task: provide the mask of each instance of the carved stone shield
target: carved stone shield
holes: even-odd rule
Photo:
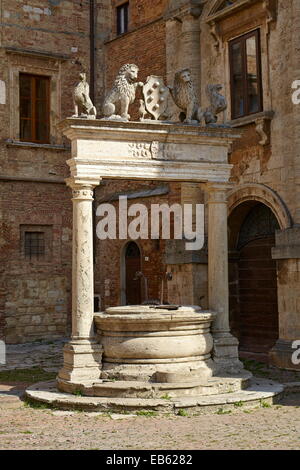
[[[151,75],[152,76],[147,77],[147,81],[143,87],[143,94],[146,108],[147,112],[153,116],[155,120],[158,120],[161,115],[165,112],[167,105],[169,90],[165,85],[162,77],[155,76]]]

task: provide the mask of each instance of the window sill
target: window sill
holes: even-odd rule
[[[240,127],[251,124],[255,124],[258,119],[268,120],[272,120],[274,116],[274,111],[264,111],[262,112],[256,113],[229,121],[228,124],[232,127]]]
[[[7,147],[16,147],[31,148],[44,149],[60,151],[69,151],[71,147],[67,146],[61,145],[47,144],[28,142],[17,141],[15,140],[9,139],[5,141]]]

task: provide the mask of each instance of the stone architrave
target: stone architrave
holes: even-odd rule
[[[152,75],[147,77],[147,81],[143,87],[143,94],[145,105],[146,111],[153,116],[155,120],[158,120],[161,115],[166,111],[169,92],[169,88],[165,85],[162,77]]]

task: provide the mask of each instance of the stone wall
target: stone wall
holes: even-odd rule
[[[67,141],[57,132],[56,125],[62,118],[73,113],[71,92],[80,70],[90,71],[89,2],[39,0],[3,0],[0,4],[2,21],[0,41],[0,150],[1,216],[0,247],[1,253],[0,276],[2,281],[0,293],[0,337],[6,331],[9,341],[23,341],[37,337],[65,333],[70,311],[71,253],[71,208],[70,193],[63,183],[69,172],[65,162],[70,155]],[[236,189],[249,187],[248,199],[264,202],[258,189],[253,183],[272,190],[277,198],[273,205],[267,197],[265,201],[278,219],[282,231],[291,227],[295,231],[300,221],[299,169],[300,165],[300,105],[292,104],[292,81],[300,79],[300,52],[299,48],[300,16],[300,0],[278,0],[277,14],[264,8],[267,2],[259,1],[219,21],[215,33],[206,21],[215,1],[203,2],[203,10],[194,8],[200,2],[187,0],[130,0],[130,20],[128,33],[116,38],[116,6],[123,2],[116,0],[95,0],[95,47],[94,54],[95,102],[99,111],[105,95],[111,86],[120,66],[128,62],[135,62],[140,68],[140,78],[143,82],[150,73],[164,76],[168,84],[172,84],[175,71],[184,67],[191,67],[200,102],[203,107],[209,105],[204,85],[208,83],[223,83],[225,96],[230,99],[228,48],[228,40],[260,27],[264,107],[263,119],[266,141],[262,144],[262,133],[257,131],[257,117],[231,122],[244,133],[242,139],[233,146],[230,161],[233,165],[231,181]],[[17,143],[19,135],[17,78],[20,71],[50,76],[52,80],[51,95],[51,146],[34,146]],[[185,260],[176,264],[166,263],[164,242],[149,241],[140,242],[144,259],[142,268],[149,279],[149,297],[157,298],[160,290],[159,273],[172,269],[174,273],[174,282],[168,285],[169,301],[175,301],[175,292],[185,292],[187,279],[197,279],[198,286],[193,284],[189,299],[200,299],[197,289],[206,296],[205,260]],[[297,294],[299,290],[299,253],[277,259],[280,329],[282,341],[291,341],[299,331],[299,305]],[[104,299],[102,307],[120,303],[120,254],[126,241],[99,243],[96,239],[95,291]],[[21,259],[21,224],[52,226],[53,258],[51,263],[33,265]],[[146,183],[108,181],[96,189],[97,203],[114,194],[152,188],[154,183]],[[181,184],[169,184],[169,193],[160,197],[132,200],[148,205],[152,202],[177,202],[190,193],[190,200],[196,202],[198,197],[192,185],[182,190]],[[220,120],[231,120],[230,105]],[[137,105],[130,112],[137,119]],[[276,236],[276,248],[282,242]],[[284,244],[292,246],[290,239]],[[173,247],[173,256],[178,248]]]
[[[66,334],[70,317],[70,298],[72,219],[72,211],[69,191],[61,184],[4,181],[0,183],[3,206],[2,216],[4,221],[1,233],[1,256],[4,271],[1,277],[1,283],[5,292],[4,314],[6,323],[4,331],[7,342],[18,342],[34,338],[39,338]],[[23,250],[22,233],[23,227],[35,230],[41,227],[48,232],[51,238],[45,259],[40,260],[25,258]]]
[[[0,276],[0,336],[5,335],[7,342],[13,343],[67,334],[70,323],[70,305],[72,214],[71,193],[65,186],[64,179],[68,174],[68,168],[65,162],[70,156],[69,144],[57,131],[56,124],[65,117],[73,114],[72,90],[78,79],[78,72],[84,69],[89,73],[90,44],[89,35],[89,2],[67,1],[54,2],[46,0],[37,1],[3,0],[0,4],[1,11],[0,60],[0,83],[1,87],[0,108],[0,175],[1,197],[0,242],[1,261]],[[50,145],[32,145],[19,143],[19,99],[18,78],[20,72],[50,76],[51,78]],[[51,237],[51,251],[43,262],[25,259],[23,252],[22,230],[23,226],[46,227]]]

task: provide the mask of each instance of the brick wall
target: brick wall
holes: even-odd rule
[[[116,21],[115,17],[116,13],[115,8],[120,2],[112,2],[112,24],[110,40],[106,42],[104,47],[105,59],[105,87],[107,92],[110,89],[121,66],[127,63],[135,63],[140,68],[139,77],[140,81],[145,82],[148,75],[158,75],[166,78],[165,26],[165,22],[162,17],[167,4],[166,0],[156,0],[153,2],[132,0],[130,4],[129,32],[116,38]],[[133,119],[138,119],[137,105],[132,105],[131,114]]]
[[[122,279],[121,272],[122,255],[125,247],[130,239],[125,240],[108,240],[102,241],[96,239],[95,293],[100,294],[102,303],[102,309],[111,306],[117,306],[122,301],[121,296]],[[164,262],[165,240],[150,240],[137,240],[141,253],[141,269],[148,281],[148,298],[153,299],[159,299],[161,294],[161,279],[166,270],[166,266]],[[104,186],[98,188],[96,192],[96,207],[103,201],[108,202],[112,194],[116,192],[121,193],[153,189],[161,184],[155,181],[142,182],[124,181],[120,182],[110,181],[106,181]],[[151,226],[150,224],[151,204],[161,204],[166,203],[171,205],[180,202],[180,183],[172,183],[167,185],[169,189],[167,194],[151,197],[128,200],[128,207],[133,204],[140,203],[146,206],[149,214],[149,231]],[[115,208],[118,216],[118,201],[112,201]],[[96,218],[97,224],[101,218]],[[171,219],[171,234],[172,232],[172,217]],[[129,216],[128,223],[132,220]]]
[[[6,223],[2,227],[0,257],[5,266],[5,271],[2,276],[1,284],[5,289],[5,327],[4,331],[7,343],[13,343],[43,337],[51,337],[66,334],[70,318],[71,262],[72,220],[72,208],[70,194],[63,184],[45,184],[26,182],[1,182],[1,192],[3,204],[3,217]],[[51,236],[51,245],[49,249],[49,256],[41,259],[25,257],[22,242],[21,232],[22,226],[40,228],[41,224],[49,229]]]
[[[63,182],[69,173],[66,161],[70,156],[69,149],[55,149],[57,145],[70,144],[58,133],[56,125],[62,119],[73,114],[72,90],[78,79],[78,72],[85,69],[89,74],[89,2],[73,1],[51,2],[47,0],[3,0],[0,5],[2,22],[1,31],[0,70],[1,89],[6,88],[0,99],[0,175],[1,197],[0,240],[0,337],[5,333],[6,341],[12,343],[67,334],[70,327],[70,317],[72,212],[71,195]],[[50,149],[44,146],[19,146],[6,140],[19,140],[18,76],[19,72],[51,76],[51,112]],[[20,225],[50,226],[52,235],[52,252],[50,258],[42,262],[29,261],[22,257],[21,234]]]

